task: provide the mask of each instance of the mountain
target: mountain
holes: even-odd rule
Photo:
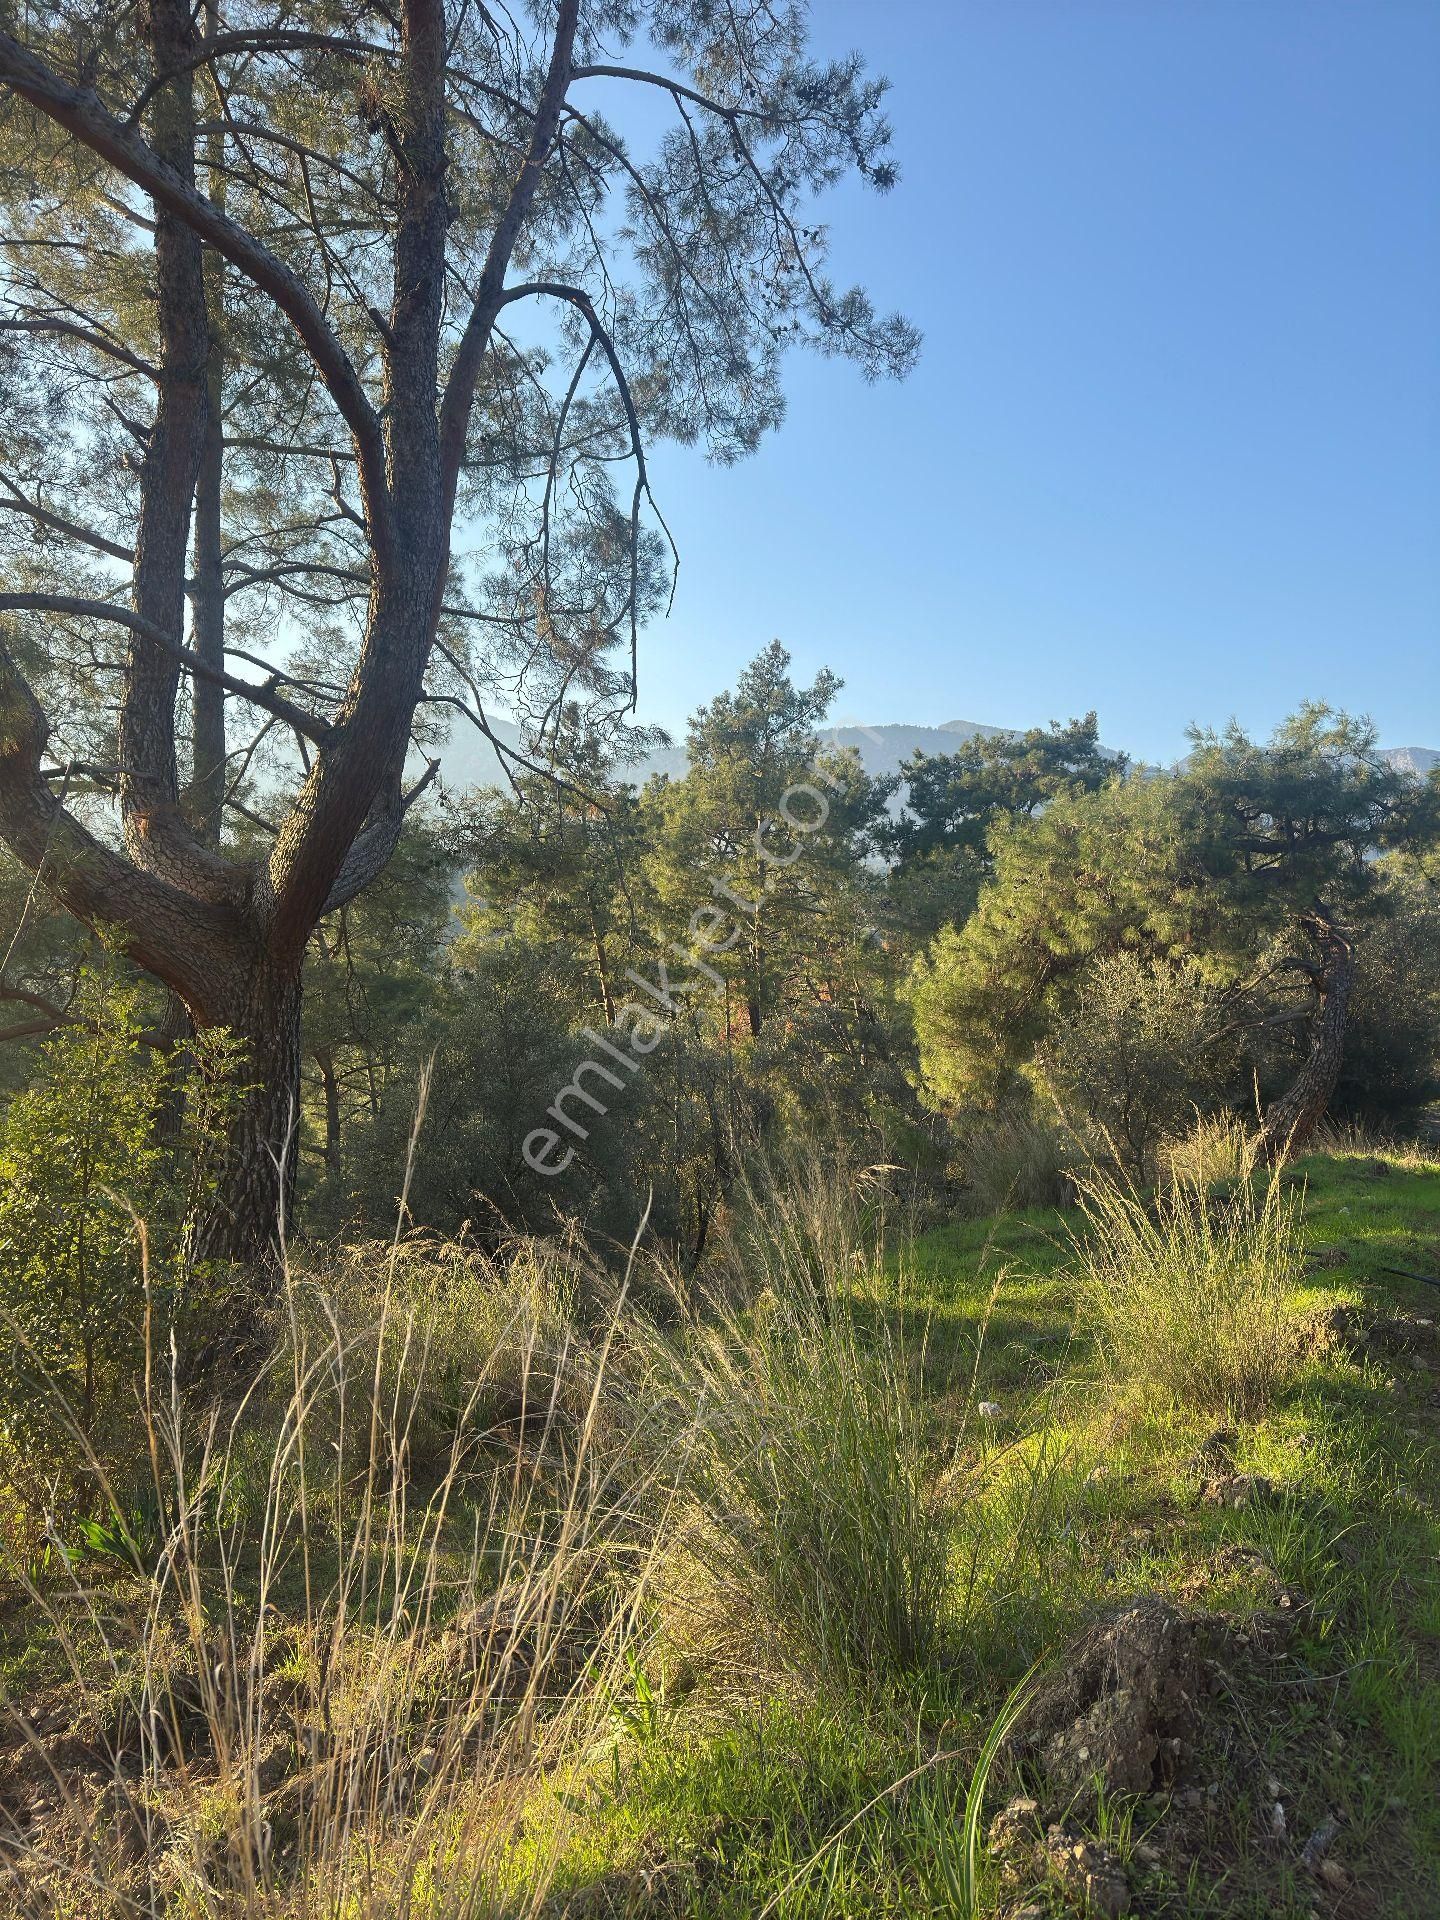
[[[822,729],[821,738],[830,746],[857,748],[865,769],[872,777],[897,771],[904,760],[919,750],[931,755],[954,752],[959,743],[976,735],[997,736],[1007,729],[956,719],[933,727],[893,724],[870,727],[858,723]],[[443,777],[449,787],[459,790],[505,783],[498,756],[488,741],[474,728],[461,720],[441,752]],[[630,775],[638,785],[657,772],[683,778],[688,763],[682,744],[648,754],[634,765]],[[520,749],[520,730],[509,722],[492,717],[490,725],[504,745]]]
[[[1383,750],[1383,757],[1395,768],[1425,777],[1440,764],[1440,751],[1422,747],[1399,747]]]
[[[827,745],[856,748],[867,772],[873,777],[898,771],[903,761],[919,750],[931,755],[953,752],[961,742],[977,735],[993,737],[1006,733],[1006,728],[963,720],[953,720],[936,726],[847,724],[821,730]],[[496,751],[476,729],[459,721],[441,753],[443,780],[454,790],[506,784]],[[683,746],[677,745],[645,756],[632,768],[630,777],[639,785],[656,772],[682,777],[687,764]],[[1421,747],[1399,747],[1382,750],[1391,765],[1423,777],[1440,763],[1440,750]],[[511,722],[493,718],[492,731],[507,745],[520,749],[521,733]]]

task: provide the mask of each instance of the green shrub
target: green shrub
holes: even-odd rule
[[[141,995],[107,959],[83,972],[68,1023],[46,1040],[33,1084],[10,1101],[0,1132],[0,1415],[11,1440],[43,1454],[57,1444],[71,1419],[93,1440],[109,1415],[128,1409],[148,1351],[163,1354],[184,1312],[198,1305],[209,1276],[196,1260],[195,1235],[212,1190],[233,1080],[233,1053],[222,1035],[198,1038],[185,1059],[143,1044]],[[179,1105],[179,1130],[169,1125]]]
[[[1195,1114],[1223,1101],[1235,1076],[1236,1050],[1228,1034],[1230,1019],[1221,997],[1193,964],[1152,963],[1126,951],[1100,959],[1091,971],[1077,1006],[1054,1022],[1039,1056],[1038,1067],[1049,1089],[1094,1157],[1114,1157],[1133,1179],[1153,1178],[1161,1140],[1182,1130]]]
[[[1415,871],[1391,861],[1383,896],[1390,911],[1376,920],[1358,946],[1355,982],[1350,1001],[1341,1071],[1330,1106],[1333,1114],[1387,1132],[1411,1128],[1440,1096],[1440,892]]]
[[[643,1070],[617,1090],[599,1081],[605,1111],[595,1111],[572,1097],[567,1110],[585,1126],[585,1138],[561,1131],[556,1174],[540,1173],[526,1157],[525,1142],[534,1130],[556,1126],[547,1112],[586,1058],[608,1059],[590,1039],[569,1032],[550,958],[518,942],[497,942],[471,972],[452,976],[410,1038],[373,1122],[361,1131],[340,1174],[318,1194],[322,1222],[387,1235],[396,1221],[399,1178],[408,1171],[406,1225],[474,1239],[497,1250],[516,1234],[551,1231],[564,1218],[580,1218],[628,1243],[642,1208],[646,1176],[631,1163],[639,1157],[637,1119],[647,1097]],[[423,1120],[410,1155],[421,1077],[429,1084]]]

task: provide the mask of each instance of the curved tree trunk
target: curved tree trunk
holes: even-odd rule
[[[1312,972],[1317,998],[1309,1054],[1295,1082],[1267,1111],[1259,1140],[1261,1156],[1272,1162],[1285,1160],[1308,1138],[1325,1114],[1340,1071],[1355,959],[1353,943],[1335,924],[1326,910],[1319,907],[1305,919],[1305,933],[1318,950],[1318,961]]]
[[[288,1227],[298,1152],[301,967],[316,924],[375,878],[393,853],[405,812],[439,765],[406,794],[402,785],[412,722],[440,615],[470,414],[501,310],[513,299],[555,289],[505,285],[559,131],[579,28],[580,0],[557,0],[548,60],[524,158],[499,211],[437,409],[449,222],[446,81],[449,33],[443,0],[404,0],[393,94],[384,108],[395,195],[389,316],[368,309],[381,339],[382,397],[377,401],[311,286],[214,197],[198,191],[195,74],[204,65],[194,0],[154,0],[142,11],[155,80],[125,120],[11,34],[0,30],[0,82],[149,197],[154,209],[155,339],[141,335],[158,400],[140,463],[130,602],[62,594],[4,593],[3,608],[118,624],[129,632],[116,757],[123,854],[69,811],[45,761],[52,727],[0,623],[0,835],[79,920],[120,929],[124,952],[181,997],[197,1029],[227,1027],[244,1048],[244,1092],[228,1140],[209,1250],[269,1264]],[[358,503],[344,510],[366,539],[371,589],[360,655],[334,713],[313,714],[270,682],[232,679],[224,669],[223,434],[214,416],[224,391],[219,261],[290,323],[347,431]],[[258,858],[217,845],[225,776],[224,690],[314,745],[305,776],[266,855]],[[196,692],[192,791],[181,793],[176,714],[182,671]],[[204,152],[219,189],[224,138],[217,133]],[[197,598],[193,649],[184,645],[185,606],[192,584]],[[204,9],[212,48],[217,9]],[[587,296],[580,309],[599,328]]]

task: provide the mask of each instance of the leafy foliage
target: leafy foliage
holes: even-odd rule
[[[39,1074],[6,1109],[0,1143],[0,1306],[4,1315],[3,1421],[11,1436],[27,1444],[55,1431],[57,1394],[87,1435],[122,1405],[150,1352],[163,1354],[169,1336],[209,1278],[194,1237],[216,1174],[217,1148],[235,1092],[235,1055],[224,1035],[207,1036],[194,1047],[179,1126],[164,1137],[175,1108],[177,1061],[141,1039],[142,990],[121,977],[113,960],[85,969],[68,1022],[43,1045]]]
[[[1113,1155],[1136,1182],[1154,1178],[1161,1141],[1184,1132],[1197,1114],[1215,1111],[1235,1092],[1238,1055],[1233,1007],[1191,961],[1144,960],[1128,950],[1102,957],[1089,972],[1078,1003],[1054,1021],[1038,1056],[1038,1068],[1054,1098],[1099,1160]]]

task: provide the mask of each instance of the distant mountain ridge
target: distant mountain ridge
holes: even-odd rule
[[[929,755],[954,752],[961,743],[976,736],[996,737],[1015,730],[966,720],[954,720],[932,726],[889,723],[873,726],[854,722],[821,729],[821,738],[829,745],[855,748],[867,773],[874,777],[897,772],[904,761],[920,750]],[[459,790],[507,784],[495,749],[474,729],[459,723],[442,752],[442,776],[449,787]],[[682,778],[688,764],[683,744],[646,755],[630,768],[630,777],[639,785],[656,772]],[[1440,763],[1440,750],[1414,745],[1382,749],[1383,757],[1394,767],[1423,777]],[[521,733],[512,723],[496,719],[490,722],[495,733],[506,745],[521,749]]]

